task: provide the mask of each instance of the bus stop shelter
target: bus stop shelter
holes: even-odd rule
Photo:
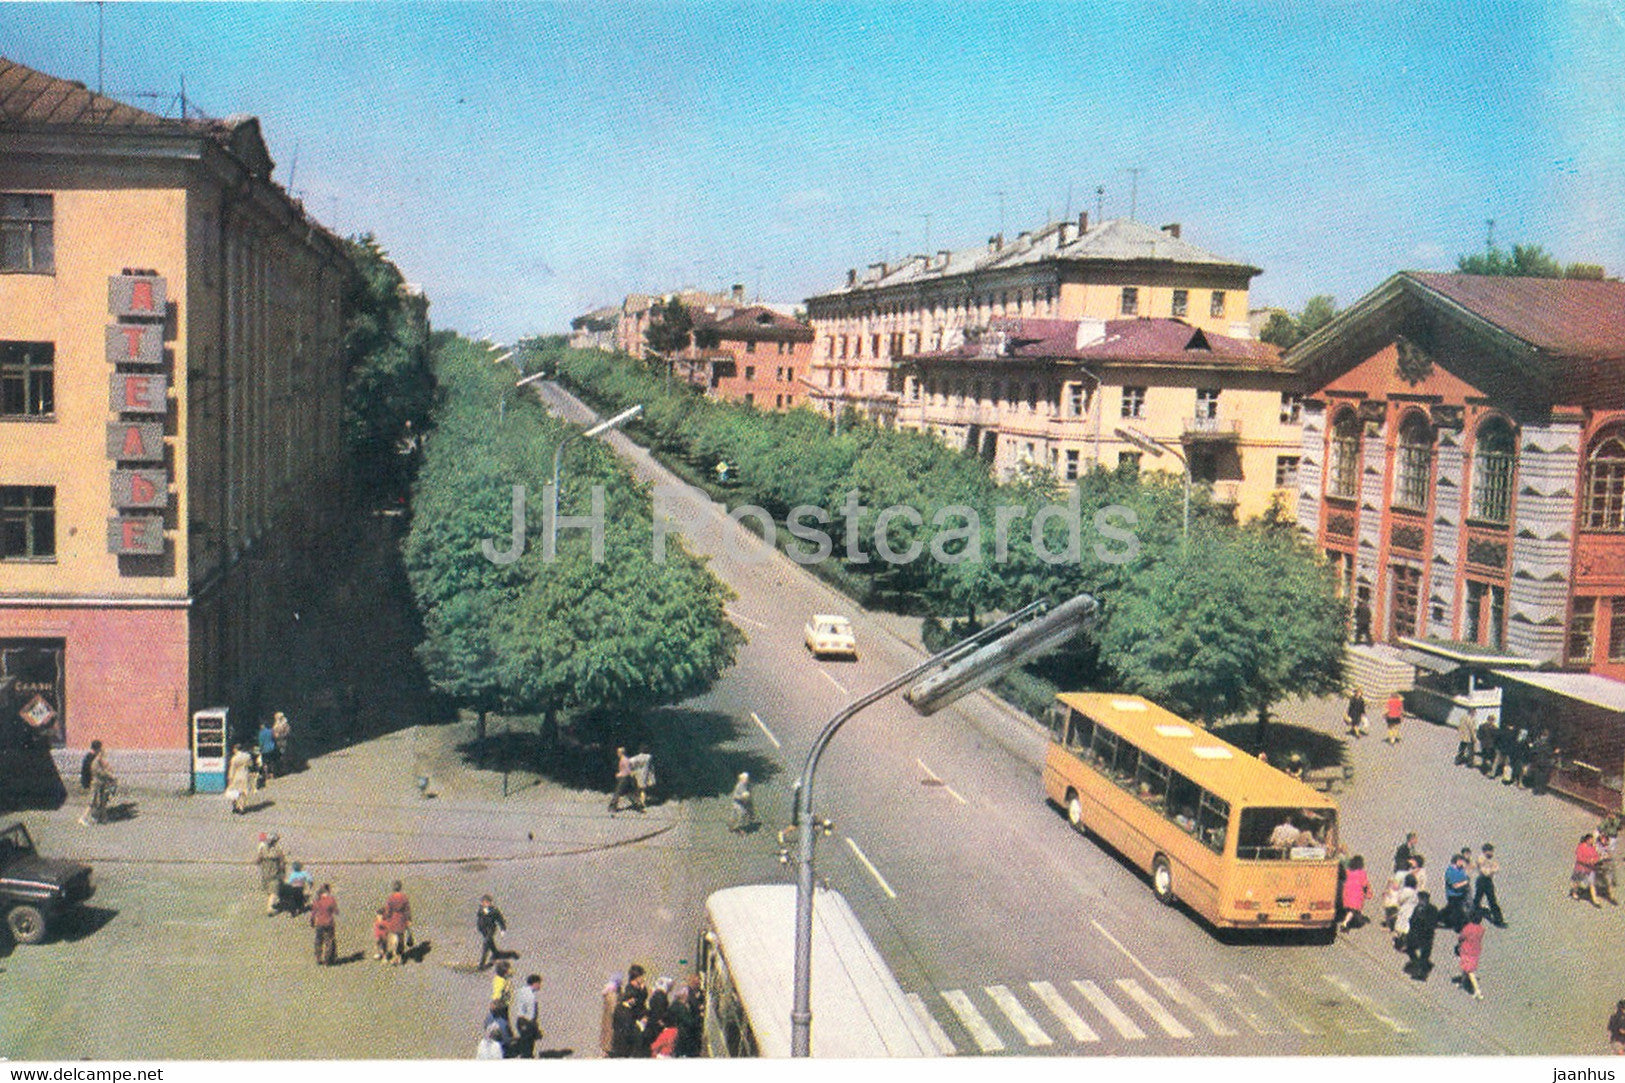
[[[1622,810],[1622,781],[1625,777],[1625,682],[1587,673],[1558,673],[1503,669],[1494,672],[1503,683],[1503,724],[1527,726],[1533,734],[1544,728],[1550,730],[1559,753],[1549,788],[1609,813]]]

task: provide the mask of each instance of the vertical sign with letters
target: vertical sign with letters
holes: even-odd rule
[[[155,272],[126,271],[108,279],[108,309],[117,321],[106,328],[106,359],[111,365],[109,407],[119,418],[107,425],[107,455],[115,463],[111,476],[111,504],[115,514],[108,520],[107,550],[118,555],[161,555],[165,548],[163,510],[169,506],[169,472],[164,466],[164,418],[168,412],[169,377],[161,369],[165,362],[164,341],[167,306],[167,281]]]

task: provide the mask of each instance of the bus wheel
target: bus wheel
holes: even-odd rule
[[[1171,904],[1174,900],[1173,881],[1171,868],[1166,858],[1159,855],[1153,862],[1152,873],[1152,885],[1154,893],[1159,901],[1165,904]]]
[[[1081,798],[1075,792],[1068,795],[1066,810],[1069,823],[1080,834],[1087,834],[1087,829],[1083,817]]]

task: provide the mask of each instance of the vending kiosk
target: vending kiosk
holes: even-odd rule
[[[223,707],[199,710],[193,714],[191,747],[192,759],[192,792],[197,793],[224,793],[226,786],[226,772],[228,752],[228,709]]]

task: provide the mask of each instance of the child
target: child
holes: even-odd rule
[[[386,964],[391,961],[388,957],[388,948],[389,930],[384,907],[378,907],[372,932],[375,940],[375,952],[373,958],[379,960],[383,960]]]

